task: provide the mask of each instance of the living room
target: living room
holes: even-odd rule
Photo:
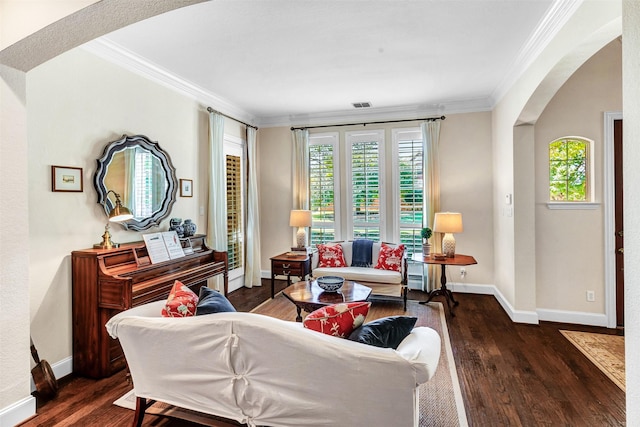
[[[579,135],[596,141],[596,200],[604,200],[603,113],[623,110],[623,48],[615,33],[584,64],[544,105],[531,125],[512,127],[521,111],[509,111],[511,101],[523,108],[536,87],[526,84],[527,95],[508,95],[494,110],[447,113],[441,127],[441,207],[463,212],[465,231],[456,237],[458,252],[473,254],[479,264],[468,268],[465,283],[460,283],[459,290],[494,295],[513,321],[531,323],[548,320],[608,326],[604,263],[604,209],[559,212],[548,209],[545,187],[548,142],[560,136]],[[24,144],[3,143],[3,164],[14,154],[25,169],[15,177],[3,175],[25,194],[16,196],[22,218],[8,221],[1,238],[5,243],[16,239],[15,229],[29,228],[29,238],[17,253],[6,248],[2,292],[24,302],[19,307],[28,314],[6,318],[17,309],[2,310],[3,326],[19,319],[17,331],[33,337],[43,355],[63,371],[70,372],[71,338],[70,253],[98,242],[105,226],[104,214],[89,184],[98,158],[107,143],[126,133],[145,133],[170,153],[179,177],[194,180],[194,198],[180,198],[170,216],[193,219],[203,231],[207,223],[201,209],[206,203],[208,117],[205,104],[114,64],[84,48],[75,48],[26,72],[25,113]],[[261,269],[268,278],[269,258],[291,246],[293,233],[287,219],[291,206],[291,132],[288,126],[260,127],[258,133],[261,233]],[[10,406],[24,396],[29,356],[27,343],[20,344],[18,351],[2,358],[2,372],[22,371],[2,396],[0,408]],[[80,194],[50,192],[50,164],[82,167],[86,187]],[[141,235],[113,226],[111,230],[115,242],[139,240]],[[626,343],[633,345],[635,313],[632,306],[625,319]],[[225,121],[225,133],[234,138],[244,138],[244,127],[229,119]],[[418,127],[419,121],[378,126],[388,134],[396,127]],[[508,215],[503,198],[513,194],[513,217]],[[595,291],[596,303],[584,300],[587,290]],[[27,289],[15,290],[16,280],[29,283]],[[363,127],[322,129],[341,133]],[[30,261],[11,266],[20,253]],[[3,126],[14,118],[2,111]],[[3,327],[3,349],[15,341],[5,337]],[[450,269],[455,282],[460,282],[458,269]],[[635,386],[634,376],[628,377],[628,390]],[[516,138],[524,138],[529,144],[514,144]],[[558,253],[572,253],[576,257],[560,257]],[[12,83],[2,90],[14,93]],[[3,101],[11,97],[2,92]]]

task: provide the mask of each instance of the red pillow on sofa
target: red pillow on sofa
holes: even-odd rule
[[[382,243],[377,263],[375,267],[377,269],[387,270],[401,272],[403,255],[404,255],[405,246],[401,244],[395,247],[390,246],[386,244]]]
[[[341,245],[337,244],[331,245],[317,244],[319,259],[317,267],[347,267],[346,263]]]
[[[198,295],[180,281],[176,280],[171,290],[165,305],[163,308],[161,313],[163,317],[185,317],[194,316],[199,299]]]
[[[346,337],[350,335],[352,331],[362,325],[368,313],[371,303],[369,302],[352,302],[348,303],[342,303],[326,306],[312,312],[303,320],[303,327],[330,335],[341,337]]]

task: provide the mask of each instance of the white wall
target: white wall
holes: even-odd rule
[[[536,192],[536,248],[537,308],[605,314],[604,240],[603,163],[604,111],[622,111],[622,44],[617,38],[587,61],[560,89],[544,110],[535,126]],[[548,143],[563,136],[581,136],[594,141],[594,169],[592,173],[596,201],[598,205],[595,209],[577,210],[548,210],[549,191]],[[596,302],[586,302],[586,290],[595,290]]]
[[[491,151],[491,113],[451,114],[441,123],[440,147],[441,169],[441,209],[463,213],[464,232],[456,235],[456,252],[473,255],[479,264],[467,268],[467,282],[478,284],[493,284],[493,241],[491,179],[492,174]],[[279,127],[259,130],[260,196],[262,243],[262,270],[270,270],[269,258],[288,250],[293,243],[293,231],[288,224],[289,212],[292,207],[292,141],[290,128]],[[365,129],[383,129],[385,133],[387,170],[391,169],[391,129],[418,126],[417,122],[370,125]],[[340,150],[345,153],[345,132],[362,129],[361,125],[348,127],[322,128],[321,132],[338,132],[340,136]],[[392,179],[387,179],[387,208],[391,209],[393,201],[390,196],[392,189]],[[458,268],[450,267],[454,277],[459,277]],[[345,164],[341,163],[341,177],[346,176]],[[343,200],[346,195],[346,189],[342,189]],[[346,210],[341,221],[346,221]]]

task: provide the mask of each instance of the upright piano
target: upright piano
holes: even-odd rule
[[[226,252],[216,251],[207,247],[204,235],[196,235],[183,244],[190,253],[183,257],[154,264],[150,263],[144,242],[128,243],[114,249],[85,249],[72,252],[73,373],[93,378],[101,378],[109,376],[125,367],[124,355],[118,341],[111,338],[104,327],[107,321],[117,313],[142,304],[167,298],[176,279],[198,293],[209,278],[222,275],[224,284],[224,295],[228,290],[228,260]]]

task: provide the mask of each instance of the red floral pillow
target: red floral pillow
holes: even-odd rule
[[[176,279],[173,286],[166,303],[161,312],[163,317],[185,317],[194,316],[199,298],[191,289]]]
[[[401,272],[403,255],[404,255],[405,246],[401,244],[395,247],[390,246],[383,243],[381,246],[379,255],[377,263],[375,267],[376,269],[389,270],[394,271]]]
[[[317,267],[347,267],[341,244],[337,244],[333,245],[317,244],[319,259]]]
[[[362,325],[368,313],[371,303],[369,302],[352,302],[350,303],[342,303],[323,307],[309,314],[303,322],[304,327],[310,329],[326,334],[344,338],[349,336],[353,330]]]

